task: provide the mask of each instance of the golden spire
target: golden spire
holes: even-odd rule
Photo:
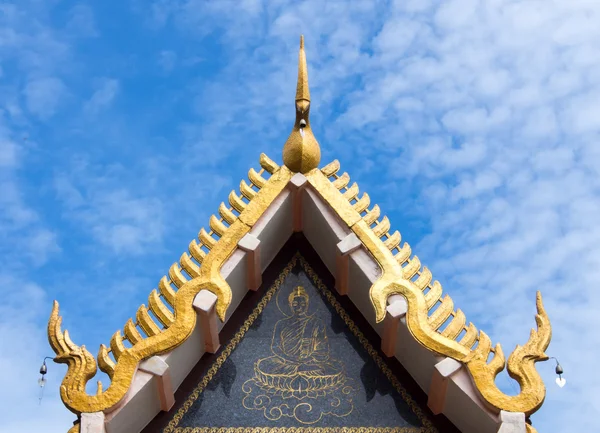
[[[313,169],[317,168],[320,161],[320,147],[312,132],[309,119],[310,103],[310,97],[306,59],[304,48],[304,39],[301,35],[300,42],[298,73],[298,77],[295,106],[296,110],[296,119],[293,129],[284,146],[283,153],[283,162],[291,171],[295,172],[306,173]]]

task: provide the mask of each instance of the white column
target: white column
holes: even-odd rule
[[[399,295],[392,295],[389,299],[389,304],[386,308],[386,315],[384,319],[384,328],[381,343],[381,349],[385,356],[390,357],[394,356],[397,341],[398,329],[402,318],[406,317],[407,309],[407,304],[405,298]]]
[[[447,393],[448,381],[450,377],[462,368],[462,364],[454,359],[446,357],[435,365],[434,368],[428,396],[428,406],[435,415],[442,413],[445,407]]]
[[[349,288],[349,258],[350,254],[358,249],[362,244],[355,234],[349,234],[336,245],[336,266],[335,287],[340,295],[347,295]]]
[[[200,323],[205,345],[205,351],[211,353],[216,353],[220,346],[217,324],[217,317],[215,309],[217,298],[217,296],[208,290],[201,290],[194,299],[193,306],[200,316]]]
[[[290,185],[292,186],[293,225],[293,231],[298,232],[302,231],[303,226],[302,221],[302,190],[306,187],[307,179],[302,173],[297,173],[293,175],[290,181]]]
[[[81,413],[80,429],[80,433],[106,433],[105,424],[105,416],[103,412],[96,412],[92,413]]]
[[[153,375],[156,377],[161,410],[166,411],[170,410],[173,406],[175,402],[174,395],[174,390],[172,384],[169,366],[163,359],[157,356],[154,356],[140,363],[138,369],[145,372]]]
[[[260,248],[260,240],[248,232],[238,243],[239,248],[246,252],[247,274],[247,285],[249,290],[256,291],[262,283]]]
[[[500,417],[501,423],[499,428],[498,433],[526,433],[526,428],[525,413],[516,413],[512,412],[500,411]]]

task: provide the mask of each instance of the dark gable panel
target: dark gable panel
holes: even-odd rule
[[[249,292],[221,333],[221,349],[214,355],[206,354],[175,393],[176,403],[171,411],[161,413],[144,429],[144,433],[253,432],[284,431],[324,433],[344,430],[368,433],[459,432],[443,415],[433,416],[426,406],[427,397],[396,359],[385,358],[379,349],[381,340],[348,298],[338,296],[334,289],[334,279],[303,235],[294,233],[263,275],[263,286],[256,292]]]

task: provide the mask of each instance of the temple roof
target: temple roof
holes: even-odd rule
[[[67,331],[62,331],[58,304],[55,300],[48,327],[49,342],[56,354],[55,361],[68,364],[69,368],[61,387],[61,397],[66,406],[76,414],[113,411],[120,405],[130,389],[140,363],[157,355],[169,353],[185,342],[194,332],[197,320],[194,302],[201,291],[208,291],[216,297],[215,311],[220,321],[225,321],[230,313],[233,296],[231,287],[221,274],[224,266],[256,226],[272,216],[269,211],[289,187],[309,189],[335,218],[356,244],[378,267],[377,277],[371,285],[368,298],[377,323],[384,322],[394,309],[392,299],[403,302],[405,326],[416,342],[437,357],[446,357],[460,363],[468,372],[479,399],[492,410],[524,414],[528,417],[540,408],[545,396],[545,387],[533,363],[548,359],[544,352],[549,345],[551,334],[550,324],[542,304],[541,294],[537,293],[537,330],[532,330],[528,343],[515,349],[508,359],[508,373],[520,384],[520,393],[509,397],[496,387],[495,378],[507,365],[500,343],[493,347],[489,337],[469,322],[432,274],[401,238],[377,204],[372,204],[366,191],[360,194],[358,183],[350,181],[348,173],[340,171],[340,162],[334,161],[320,168],[320,147],[309,125],[310,99],[304,44],[301,38],[297,92],[295,102],[296,120],[283,151],[283,165],[279,165],[264,154],[260,156],[260,170],[250,168],[247,181],[242,180],[238,191],[230,192],[227,203],[221,203],[217,214],[210,217],[207,230],[203,228],[178,260],[160,280],[157,288],[151,291],[147,303],[140,306],[133,317],[111,337],[109,345],[101,345],[96,360],[84,347],[71,342]],[[85,385],[96,374],[96,365],[111,378],[111,383],[105,390],[99,381],[97,395],[87,395]]]

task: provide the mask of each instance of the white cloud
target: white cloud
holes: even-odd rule
[[[89,100],[84,104],[84,109],[87,113],[92,115],[96,114],[100,111],[107,108],[111,105],[119,90],[119,84],[118,80],[112,79],[101,79],[98,84],[95,91]]]
[[[78,4],[73,6],[70,12],[69,20],[67,24],[67,29],[78,36],[91,37],[97,37],[99,35],[95,21],[94,12],[90,6],[83,4]]]
[[[13,167],[17,165],[18,157],[18,148],[16,144],[10,140],[6,139],[0,139],[0,166],[5,168],[9,167]]]
[[[168,50],[164,50],[159,53],[158,62],[160,67],[166,72],[172,71],[174,67],[177,60],[177,55],[174,51]]]
[[[64,410],[58,393],[60,380],[66,369],[48,360],[48,368],[47,383],[41,404],[39,400],[41,390],[37,384],[39,369],[45,356],[54,355],[48,347],[43,322],[49,315],[50,300],[45,296],[45,291],[36,284],[21,278],[17,278],[0,273],[0,284],[8,290],[3,290],[3,302],[0,308],[0,333],[3,337],[0,341],[0,369],[11,374],[0,374],[0,388],[5,392],[10,389],[10,398],[2,401],[0,408],[3,432],[31,431],[64,432],[66,427],[75,419],[74,415]],[[22,415],[15,417],[15,412]]]
[[[32,80],[25,86],[24,93],[28,109],[33,114],[44,120],[51,118],[59,108],[62,101],[67,92],[66,87],[60,78],[54,77],[47,77]]]
[[[143,253],[148,246],[158,244],[162,239],[165,229],[162,219],[163,215],[163,207],[158,199],[137,197],[128,190],[118,185],[118,178],[123,171],[118,168],[107,175],[96,177],[88,171],[92,167],[86,167],[86,171],[75,171],[71,178],[62,175],[56,176],[54,186],[59,198],[66,206],[65,218],[75,221],[79,230],[84,230],[84,236],[88,230],[96,242],[110,248],[116,253],[131,253],[138,254]],[[75,186],[74,181],[80,185]]]

